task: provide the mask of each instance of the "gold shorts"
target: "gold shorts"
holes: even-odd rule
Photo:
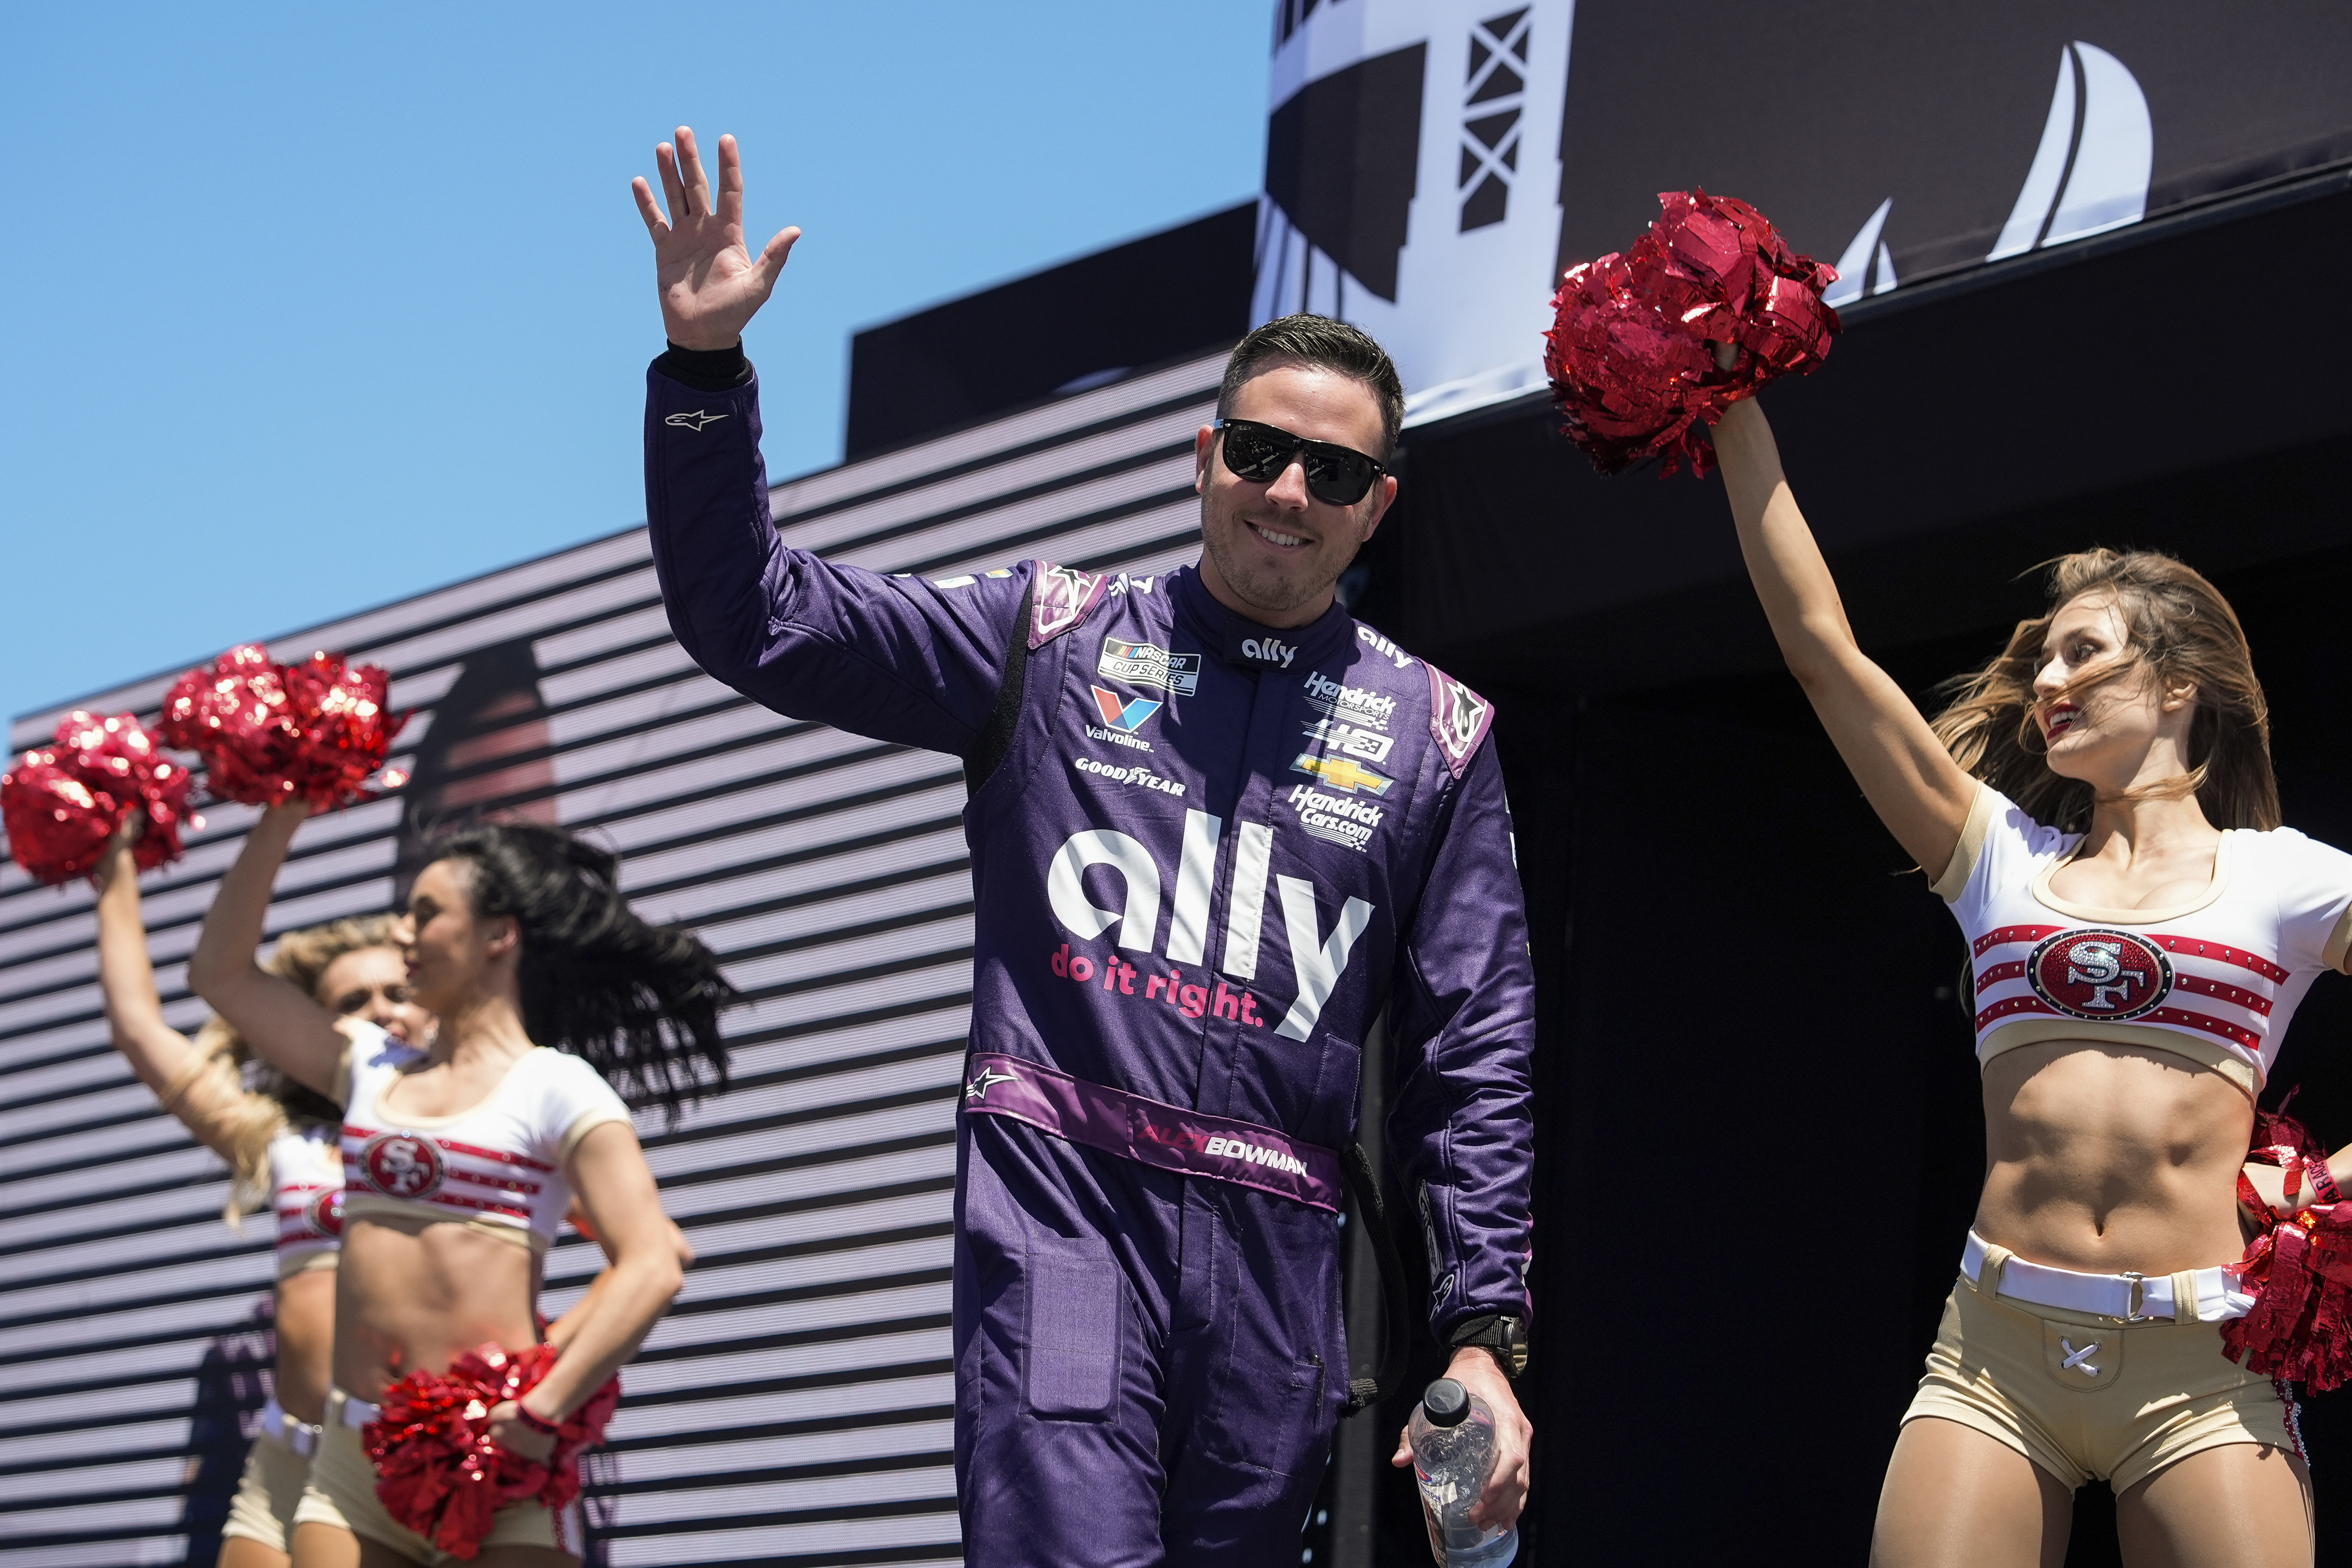
[[[394,1521],[375,1494],[378,1474],[362,1444],[361,1430],[344,1423],[341,1411],[347,1396],[340,1389],[331,1391],[326,1423],[307,1486],[293,1514],[293,1523],[321,1523],[341,1529],[387,1547],[426,1568],[444,1568],[461,1560]],[[561,1522],[552,1510],[527,1502],[498,1510],[484,1545],[528,1545],[552,1548],[579,1556],[582,1541],[576,1506],[565,1509]]]
[[[1934,1416],[1954,1421],[2003,1442],[2073,1489],[2102,1478],[2118,1493],[2199,1451],[2243,1442],[2273,1447],[2305,1458],[2291,1390],[2225,1358],[2220,1323],[2160,1320],[2135,1323],[1999,1298],[1961,1276],[1948,1300],[1917,1392],[1903,1420]]]
[[[294,1514],[309,1478],[311,1462],[265,1428],[254,1439],[222,1532],[223,1537],[249,1539],[281,1553],[288,1553]]]

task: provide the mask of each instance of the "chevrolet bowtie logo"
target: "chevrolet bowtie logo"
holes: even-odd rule
[[[1331,787],[1351,794],[1368,789],[1377,796],[1385,795],[1393,781],[1347,757],[1303,754],[1294,763],[1294,770],[1317,777]]]
[[[713,414],[699,409],[690,413],[677,413],[667,416],[665,423],[669,426],[690,429],[698,433],[709,424],[729,417],[729,414],[721,413]]]
[[[1015,1075],[996,1072],[992,1069],[986,1069],[965,1086],[965,1094],[968,1101],[983,1101],[989,1089],[997,1082],[1019,1082]]]

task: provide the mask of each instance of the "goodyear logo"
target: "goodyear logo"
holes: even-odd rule
[[[1293,765],[1293,770],[1318,779],[1330,787],[1351,794],[1366,789],[1377,796],[1384,796],[1394,781],[1349,757],[1306,753],[1298,756]]]

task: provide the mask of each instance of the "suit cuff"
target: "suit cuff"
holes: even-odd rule
[[[652,362],[654,370],[695,390],[709,392],[730,391],[751,379],[752,368],[740,342],[720,350],[695,351],[669,342],[666,353]]]

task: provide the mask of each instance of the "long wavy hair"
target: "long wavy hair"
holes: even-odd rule
[[[340,1126],[342,1112],[330,1099],[292,1079],[257,1055],[232,1025],[215,1014],[200,1027],[194,1039],[196,1057],[164,1097],[167,1104],[177,1101],[200,1077],[220,1080],[215,1102],[226,1106],[215,1134],[231,1167],[232,1180],[223,1216],[231,1226],[239,1226],[247,1211],[268,1200],[268,1145],[281,1131],[305,1133],[322,1126]],[[264,967],[318,999],[325,973],[336,960],[351,952],[374,947],[397,948],[391,915],[341,920],[282,934]]]
[[[717,1016],[738,996],[712,951],[687,930],[647,922],[633,911],[619,890],[616,857],[562,827],[509,819],[458,827],[431,844],[432,859],[467,862],[468,897],[477,917],[513,917],[521,931],[519,975],[523,1026],[534,1042],[569,1052],[589,1062],[632,1106],[660,1105],[674,1121],[684,1106],[727,1087],[730,1057]]]
[[[2281,823],[2278,792],[2270,755],[2268,710],[2241,623],[2227,601],[2204,576],[2167,553],[2094,548],[2050,562],[2045,612],[2018,625],[2002,654],[1982,668],[1945,683],[1951,700],[1931,725],[1958,765],[2004,795],[2037,821],[2070,833],[2087,829],[2094,803],[2092,785],[2052,772],[2039,720],[2044,702],[2032,691],[2049,627],[2060,609],[2086,594],[2113,595],[2130,639],[2120,658],[2059,695],[2074,700],[2084,689],[2144,671],[2163,690],[2193,684],[2197,695],[2189,738],[2189,773],[2149,787],[2143,793],[2193,796],[2215,827],[2270,830]]]

